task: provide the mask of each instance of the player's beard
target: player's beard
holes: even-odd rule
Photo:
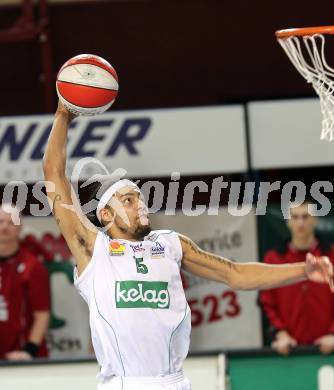
[[[138,222],[136,226],[128,227],[130,226],[123,226],[119,224],[117,224],[119,229],[124,233],[129,234],[136,240],[140,241],[141,240],[150,233],[152,229],[151,228],[149,221],[147,224],[143,224],[139,223]]]
[[[134,233],[134,235],[137,240],[141,240],[151,232],[151,228],[150,224],[146,225],[139,225],[136,229]]]

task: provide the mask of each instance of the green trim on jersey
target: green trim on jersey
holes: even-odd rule
[[[97,304],[95,292],[95,278],[93,278],[93,287],[94,299],[97,310],[102,319],[108,324],[111,329],[113,333],[115,338],[118,351],[121,362],[124,375],[125,376],[126,376],[123,362],[117,338],[116,334],[112,326],[105,318],[101,313]],[[123,380],[122,382],[122,389],[123,387]]]
[[[171,230],[170,231],[164,232],[162,232],[158,234],[157,235],[154,239],[150,240],[152,239],[149,239],[150,241],[155,242],[158,238],[160,235],[167,234],[175,233],[177,234],[175,231]]]
[[[169,374],[171,374],[171,370],[170,363],[171,355],[170,351],[172,338],[174,334],[181,325],[185,319],[186,318],[188,303],[186,302],[185,312],[183,317],[179,324],[177,326],[173,331],[171,334],[169,345]]]

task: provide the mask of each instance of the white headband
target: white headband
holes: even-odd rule
[[[133,182],[127,179],[121,179],[115,183],[110,186],[104,193],[99,201],[96,211],[96,216],[101,223],[101,219],[100,212],[108,203],[113,195],[121,189],[129,186],[134,187],[134,189],[140,192],[140,190],[138,186]]]

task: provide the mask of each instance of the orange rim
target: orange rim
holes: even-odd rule
[[[319,27],[297,28],[285,29],[276,31],[275,34],[278,39],[282,39],[287,38],[294,36],[311,36],[317,34],[334,34],[334,26],[321,26]]]

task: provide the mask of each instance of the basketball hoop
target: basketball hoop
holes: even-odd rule
[[[322,26],[324,27],[303,28],[299,28],[275,31],[276,36],[278,41],[293,64],[299,72],[313,87],[320,99],[321,110],[323,118],[322,123],[322,130],[320,140],[334,141],[334,69],[327,64],[325,57],[325,35],[334,34],[334,26]]]

